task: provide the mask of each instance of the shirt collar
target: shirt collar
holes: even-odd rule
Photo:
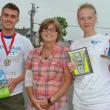
[[[58,43],[56,43],[52,50],[52,55],[56,54],[59,49],[59,47],[60,47]],[[38,48],[37,49],[36,54],[40,56],[44,45],[42,45]]]

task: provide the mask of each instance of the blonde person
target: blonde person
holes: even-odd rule
[[[105,50],[109,47],[109,41],[110,37],[100,34],[95,31],[95,25],[97,21],[97,14],[95,9],[93,5],[89,4],[85,3],[87,4],[83,4],[78,8],[77,15],[78,22],[80,26],[84,33],[83,38],[80,39],[71,44],[71,50],[73,50],[78,49],[83,47],[87,47],[87,48],[92,66],[93,70],[93,73],[76,77],[74,83],[73,100],[73,104],[74,110],[110,110],[110,74],[108,68],[109,62],[108,60],[101,57],[101,54],[104,54]],[[71,72],[72,71],[76,68],[76,65],[70,62],[68,65],[68,66]]]
[[[27,59],[26,64],[27,72],[25,80],[26,86],[26,87],[31,103],[35,109],[36,110],[68,110],[68,103],[66,93],[70,86],[72,81],[72,78],[67,67],[68,57],[67,58],[67,53],[69,50],[67,47],[61,46],[58,42],[61,36],[60,26],[56,20],[51,18],[47,18],[49,19],[45,19],[41,24],[39,30],[39,37],[43,45],[40,45],[42,46],[31,51],[30,52]],[[31,80],[31,75],[32,77],[32,83]],[[28,75],[31,74],[30,76]]]

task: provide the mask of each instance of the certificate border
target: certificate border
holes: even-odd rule
[[[69,52],[68,51],[68,55],[71,62],[71,59],[69,54],[72,54],[73,51],[73,53],[78,51],[79,50],[80,52],[81,49],[85,49],[86,56],[88,64],[90,71],[88,73],[84,72],[86,73],[81,73],[80,75],[80,73],[76,75],[75,75],[73,70],[73,75],[76,76],[86,75],[89,74],[93,73],[93,69],[92,66],[88,52],[87,47],[83,47],[76,49]]]

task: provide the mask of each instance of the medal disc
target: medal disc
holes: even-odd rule
[[[5,66],[9,66],[11,63],[12,62],[8,59],[6,59],[5,61],[4,59],[4,64]]]

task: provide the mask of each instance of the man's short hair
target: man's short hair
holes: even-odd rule
[[[16,10],[18,13],[19,16],[20,11],[18,7],[14,4],[13,3],[9,3],[5,5],[2,9],[2,14],[4,10],[4,9],[8,8],[9,9]]]

